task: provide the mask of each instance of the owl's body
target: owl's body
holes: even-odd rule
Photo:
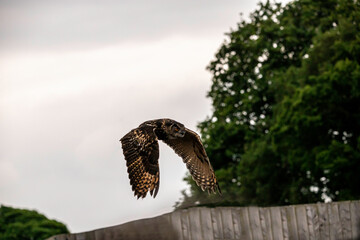
[[[159,166],[158,162],[159,154],[159,149],[158,140],[162,140],[168,145],[182,158],[196,183],[204,190],[215,193],[217,191],[221,193],[213,170],[199,136],[194,132],[184,127],[184,125],[171,119],[158,119],[144,122],[139,127],[132,130],[124,136],[121,140],[123,151],[127,164],[130,183],[135,196],[144,198],[148,191],[155,198],[159,189]]]

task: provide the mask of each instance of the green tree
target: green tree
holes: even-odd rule
[[[176,206],[183,207],[199,204],[240,204],[275,205],[314,202],[318,201],[359,199],[360,169],[360,37],[360,2],[352,0],[336,0],[321,1],[299,0],[288,3],[284,8],[280,4],[260,3],[259,8],[250,15],[250,21],[241,20],[236,31],[232,30],[216,54],[216,59],[207,67],[213,75],[211,89],[208,94],[213,103],[213,114],[199,124],[205,147],[213,165],[224,194],[222,198],[206,195],[194,185],[189,176],[184,179],[191,185],[190,194],[183,193],[184,197]]]
[[[67,227],[63,224],[57,221],[48,219],[43,215],[37,212],[23,209],[18,209],[5,206],[1,205],[0,210],[0,239],[5,240],[40,240],[45,239],[51,236],[63,233],[69,233]]]

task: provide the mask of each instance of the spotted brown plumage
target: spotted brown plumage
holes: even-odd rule
[[[206,153],[200,138],[195,132],[189,129],[185,128],[183,124],[170,119],[158,119],[144,122],[139,127],[132,130],[120,139],[127,166],[131,186],[135,196],[143,198],[149,193],[155,198],[159,189],[159,166],[158,162],[159,154],[159,149],[158,140],[162,140],[169,146],[182,158],[194,180],[202,190],[211,193],[221,192],[212,167]]]
[[[216,192],[216,190],[220,190],[213,170],[204,148],[201,142],[200,138],[196,133],[186,128],[185,127],[186,133],[182,138],[164,140],[164,142],[172,148],[182,158],[194,180],[197,184],[203,191],[207,190],[209,192]]]
[[[144,198],[149,190],[150,194],[156,196],[159,188],[159,167],[158,165],[159,149],[157,138],[151,127],[145,127],[141,127],[132,130],[121,139],[123,151],[126,161],[131,186],[136,196]]]

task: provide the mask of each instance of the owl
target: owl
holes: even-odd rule
[[[197,185],[204,191],[206,190],[210,193],[217,193],[222,194],[216,178],[214,172],[199,136],[193,131],[184,127],[184,125],[172,119],[157,119],[144,122],[139,127],[132,130],[120,139],[127,166],[127,171],[134,194],[138,199],[146,197],[148,191],[155,198],[158,192],[160,180],[158,158],[159,160],[159,147],[158,140],[161,140],[173,149],[182,159]]]

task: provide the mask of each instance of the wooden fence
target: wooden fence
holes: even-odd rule
[[[300,240],[305,240],[309,239],[318,240],[326,239],[335,240],[341,240],[360,239],[360,201],[347,201],[345,202],[324,203],[275,207],[223,207],[211,208],[199,207],[176,211],[153,218],[139,220],[112,227],[92,231],[83,233],[58,235],[48,239],[51,240],[81,240],[88,239],[92,240],[109,239],[178,239],[185,240],[190,239],[195,240],[199,239],[210,240],[214,239],[275,240],[279,239]]]

